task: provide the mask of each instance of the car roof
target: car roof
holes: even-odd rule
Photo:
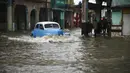
[[[46,25],[44,24],[53,24],[51,23],[55,24],[59,24],[57,22],[49,21],[44,21],[42,22],[37,22],[36,26],[38,24]]]

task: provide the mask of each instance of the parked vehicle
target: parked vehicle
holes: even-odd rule
[[[33,31],[31,32],[31,36],[36,37],[41,37],[51,35],[63,35],[64,33],[60,26],[57,22],[53,22],[47,21],[45,22],[40,22],[36,23],[36,24]]]

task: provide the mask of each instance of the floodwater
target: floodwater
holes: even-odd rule
[[[20,33],[0,33],[0,73],[130,73],[130,40],[127,38],[103,38],[105,37],[89,38],[91,37],[86,38],[80,35],[80,29],[75,29],[69,32],[72,34],[69,36],[47,36],[40,38],[34,38],[30,37],[28,33],[24,32]]]

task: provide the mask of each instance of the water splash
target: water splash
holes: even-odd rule
[[[12,40],[24,42],[35,43],[39,43],[52,42],[65,42],[63,43],[68,42],[80,42],[80,39],[77,37],[72,35],[70,36],[47,36],[34,38],[29,36],[24,36],[12,37],[8,37],[9,40]]]

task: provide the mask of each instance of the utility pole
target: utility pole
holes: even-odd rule
[[[82,20],[85,22],[89,21],[88,20],[88,0],[82,0]]]
[[[88,27],[87,23],[88,19],[88,0],[82,0],[82,23],[81,27],[82,29],[81,34],[87,36],[88,36],[88,31],[87,27]]]
[[[78,7],[80,11],[79,10],[80,14],[80,23],[78,24],[82,24],[82,8],[81,10],[82,6],[82,3],[80,1]]]
[[[12,0],[8,0],[7,13],[7,21],[8,29],[7,27],[8,31],[12,31],[12,22],[13,24],[12,18],[13,20],[12,13]]]
[[[48,20],[48,0],[46,0],[46,20]]]
[[[111,27],[112,23],[111,16],[111,8],[112,0],[108,0],[107,3],[107,17],[109,24],[109,28],[108,26],[109,31],[108,32],[108,36],[111,37]]]

